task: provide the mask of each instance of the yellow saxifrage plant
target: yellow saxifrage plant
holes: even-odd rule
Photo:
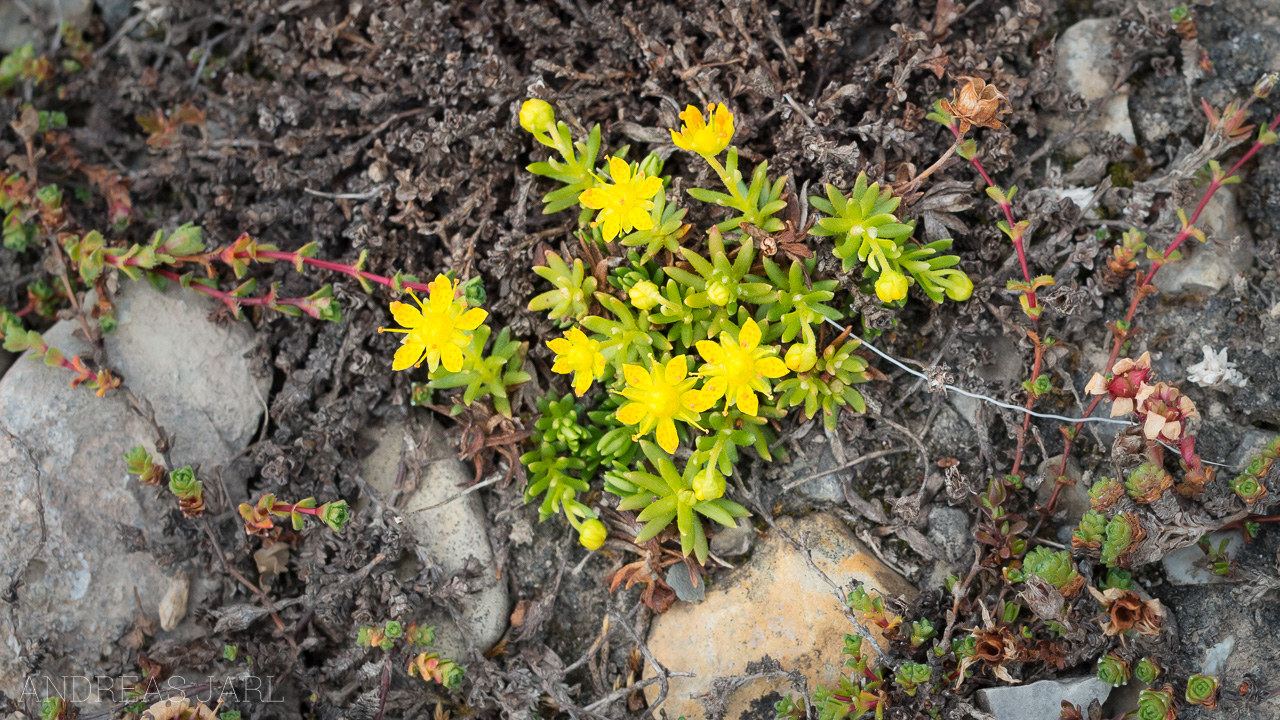
[[[392,366],[394,371],[407,370],[427,364],[432,388],[440,389],[465,388],[460,399],[466,405],[485,397],[491,397],[495,409],[505,415],[511,414],[508,390],[531,379],[522,368],[528,345],[510,339],[509,329],[499,331],[489,354],[484,353],[492,332],[484,322],[489,313],[481,308],[470,308],[467,300],[461,297],[461,285],[441,273],[431,282],[426,304],[408,290],[418,308],[399,302],[390,303],[390,312],[402,328],[379,328],[379,332],[402,333],[401,346],[394,355]]]
[[[670,538],[674,528],[683,551],[705,562],[709,545],[704,520],[732,526],[747,510],[724,496],[727,478],[747,451],[768,462],[776,453],[778,422],[793,408],[806,419],[822,414],[825,426],[834,430],[843,411],[862,412],[866,406],[856,386],[870,379],[867,360],[855,352],[861,342],[847,332],[835,338],[823,323],[844,319],[849,304],[836,277],[820,277],[801,209],[805,203],[788,193],[785,178],[770,178],[764,161],[744,177],[734,145],[735,118],[725,104],[685,108],[671,132],[672,144],[710,166],[722,189],[689,188],[687,196],[719,208],[723,218],[704,233],[691,232],[656,153],[631,161],[628,148],[602,156],[599,125],[578,141],[546,102],[532,99],[521,108],[520,124],[559,157],[529,165],[529,171],[562,184],[544,197],[547,213],[579,207],[579,237],[584,256],[572,262],[561,253],[546,253],[548,266],[537,270],[556,288],[533,299],[530,310],[546,310],[566,331],[546,344],[555,357],[550,372],[571,377],[572,394],[552,394],[540,399],[532,450],[521,457],[529,472],[526,501],[540,500],[540,518],[563,512],[589,549],[602,546],[611,529],[591,507],[593,481],[599,477],[622,511],[636,511],[643,528],[633,542]],[[865,262],[860,290],[893,304],[904,303],[913,285],[934,302],[967,298],[972,286],[940,242],[923,245],[910,239],[915,226],[896,217],[897,199],[863,175],[850,196],[830,187],[827,201],[812,203],[826,214],[814,235],[832,235],[832,248],[847,266]]]
[[[438,275],[431,285],[428,304],[424,304],[412,291],[408,292],[420,309],[401,302],[391,302],[390,307],[391,314],[403,328],[379,328],[379,332],[403,333],[405,337],[393,360],[393,370],[397,371],[419,366],[425,361],[432,372],[441,366],[450,372],[459,372],[463,365],[463,348],[467,345],[471,333],[487,318],[487,312],[478,308],[468,310],[466,301],[455,297],[455,284],[443,275]]]

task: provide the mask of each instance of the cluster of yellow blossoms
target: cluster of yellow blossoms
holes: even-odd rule
[[[696,342],[697,351],[704,361],[697,373],[689,375],[689,357],[680,354],[665,361],[654,359],[650,370],[635,364],[621,365],[625,387],[619,394],[627,400],[615,413],[622,424],[636,426],[635,440],[655,431],[658,445],[668,452],[674,452],[678,444],[677,420],[700,430],[699,415],[725,399],[724,412],[733,406],[746,415],[755,416],[759,409],[759,394],[771,399],[771,381],[787,374],[788,368],[772,346],[761,346],[761,329],[753,319],[747,319],[734,338],[727,332],[721,333],[718,343],[707,340]],[[551,370],[561,374],[572,374],[575,394],[582,396],[594,381],[603,377],[609,365],[600,342],[573,327],[563,337],[550,340],[547,345],[557,355]],[[701,387],[695,387],[700,379],[706,379]]]

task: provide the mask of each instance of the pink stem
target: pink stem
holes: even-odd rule
[[[1016,230],[1016,225],[1010,203],[1002,201],[999,205],[1004,214],[1011,233],[1013,233],[1013,241],[1025,281],[1030,284],[1031,278],[1025,252],[1022,234]],[[972,165],[980,174],[989,187],[996,187],[979,159],[976,155],[969,159]],[[1037,299],[1034,290],[1030,290],[1025,293],[1028,301],[1028,307],[1033,309],[1037,307]],[[948,127],[958,141],[961,135],[954,123]],[[1037,322],[1039,318],[1032,317],[1033,322]]]
[[[236,298],[231,294],[205,285],[197,282],[192,282],[189,286],[191,290],[217,299],[225,304],[235,313],[241,306],[256,306],[289,305],[301,308],[308,314],[312,314],[306,298],[284,298],[258,297]],[[180,282],[181,278],[178,274],[167,270],[149,270],[170,280]]]
[[[395,288],[393,279],[362,270],[357,270],[354,266],[307,257],[299,257],[297,253],[260,250],[256,254],[262,258],[292,262],[296,263],[300,259],[305,264],[319,268],[345,274],[354,277],[362,278],[389,287]],[[431,288],[429,284],[414,282],[400,282],[401,287],[421,291],[429,292]]]

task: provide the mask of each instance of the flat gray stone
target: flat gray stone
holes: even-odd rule
[[[962,510],[946,506],[936,506],[928,512],[928,537],[943,551],[947,560],[954,562],[966,556],[971,556],[976,541],[970,531],[968,514]]]
[[[1093,18],[1078,22],[1060,34],[1056,45],[1058,78],[1068,90],[1079,94],[1089,103],[1097,101],[1109,94],[1118,74],[1111,60],[1111,51],[1114,41],[1115,19]],[[1120,136],[1132,145],[1137,142],[1129,112],[1128,95],[1122,92],[1112,97],[1102,109],[1098,110],[1093,121],[1084,129],[1106,132]]]
[[[1069,680],[1046,680],[1029,684],[986,688],[977,691],[976,698],[980,709],[992,714],[999,720],[1058,720],[1061,716],[1061,704],[1064,700],[1085,708],[1095,699],[1104,703],[1113,687],[1094,676]]]
[[[377,444],[375,450],[361,461],[360,473],[385,502],[391,500],[402,459],[405,464],[405,478],[417,485],[401,504],[402,520],[418,542],[422,559],[440,566],[446,577],[461,572],[473,557],[485,571],[468,585],[476,591],[465,599],[465,628],[459,628],[444,611],[435,610],[409,620],[436,627],[436,648],[445,657],[462,660],[466,656],[468,636],[481,652],[490,649],[504,634],[509,620],[510,603],[506,582],[493,576],[495,564],[489,540],[483,505],[479,493],[471,493],[429,510],[425,510],[461,492],[460,484],[472,480],[475,474],[457,458],[457,451],[447,443],[438,425],[424,412],[415,412],[411,419],[368,431],[367,437]]]
[[[136,444],[152,447],[153,429],[130,409],[123,392],[116,390],[100,398],[85,387],[70,388],[71,373],[26,354],[0,380],[0,498],[0,584],[20,579],[11,622],[0,623],[0,689],[15,697],[25,671],[50,675],[91,675],[137,614],[132,590],[136,587],[144,609],[153,619],[175,569],[161,569],[150,554],[129,551],[121,541],[120,527],[155,533],[153,517],[172,508],[172,500],[126,475],[123,453]],[[158,422],[176,438],[171,457],[210,469],[242,450],[256,433],[270,379],[255,379],[244,356],[256,343],[248,324],[220,326],[206,320],[213,304],[175,285],[162,295],[145,283],[125,282],[117,299],[118,328],[104,338],[106,361],[138,396],[151,402]],[[68,356],[88,349],[71,335],[77,324],[63,320],[43,335],[48,343]],[[48,533],[43,544],[39,541],[42,516]]]
[[[692,581],[687,567],[682,563],[677,563],[670,566],[666,573],[666,582],[674,591],[678,599],[683,602],[698,603],[705,599],[706,591],[706,585],[701,576],[697,576],[696,584]]]
[[[93,0],[26,0],[25,4],[31,13],[26,12],[14,2],[8,1],[0,3],[0,51],[7,53],[26,43],[32,43],[38,53],[43,51],[56,29],[59,19],[80,29],[86,29],[92,13]]]
[[[737,524],[732,528],[724,528],[718,525],[714,528],[715,534],[710,541],[710,550],[713,554],[722,558],[730,558],[742,556],[750,551],[757,534],[754,528],[747,519],[738,519]]]
[[[1170,583],[1177,585],[1203,585],[1229,582],[1228,578],[1214,574],[1204,562],[1207,557],[1197,544],[1179,549],[1166,555],[1161,559]],[[1214,549],[1225,539],[1228,543],[1227,548],[1228,555],[1233,558],[1238,557],[1245,545],[1243,533],[1238,531],[1210,533],[1209,540]]]
[[[1230,284],[1233,277],[1249,269],[1254,258],[1254,244],[1251,232],[1242,220],[1234,189],[1229,186],[1216,191],[1195,225],[1208,236],[1208,242],[1202,244],[1193,238],[1189,239],[1180,246],[1185,257],[1161,268],[1154,281],[1161,294],[1167,296],[1194,296],[1203,297],[1215,294]]]

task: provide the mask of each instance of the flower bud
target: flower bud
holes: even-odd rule
[[[712,466],[696,474],[692,482],[695,497],[699,501],[717,500],[723,496],[726,488],[725,477]]]
[[[728,288],[722,282],[715,281],[707,285],[707,296],[710,302],[721,307],[727,305],[731,298]]]
[[[1260,78],[1255,84],[1253,88],[1253,92],[1256,97],[1262,99],[1267,98],[1277,81],[1277,73],[1267,73]]]
[[[345,524],[350,520],[350,514],[348,505],[345,500],[341,500],[334,502],[326,503],[319,508],[318,515],[319,519],[326,523],[333,531],[340,532]]]
[[[807,344],[801,343],[797,343],[792,345],[787,351],[784,357],[784,361],[787,367],[793,371],[798,372],[805,372],[813,368],[816,362],[816,353],[813,347]]]
[[[550,104],[543,100],[534,98],[524,102],[519,112],[519,122],[526,131],[536,134],[546,132],[551,132],[556,122],[554,110]]]
[[[894,302],[903,299],[907,296],[908,284],[906,277],[901,273],[893,269],[886,269],[875,282],[875,291],[880,300],[887,303]]]
[[[972,281],[967,276],[962,273],[958,273],[953,276],[954,286],[945,288],[945,293],[948,298],[955,301],[963,301],[969,299],[974,288]]]
[[[646,280],[638,282],[628,291],[628,296],[633,306],[642,310],[647,310],[651,309],[659,303],[661,299],[661,295],[659,289],[656,284]]]
[[[599,519],[589,519],[583,522],[580,532],[580,543],[585,547],[591,550],[595,550],[601,547],[608,535],[608,531],[605,525]]]

